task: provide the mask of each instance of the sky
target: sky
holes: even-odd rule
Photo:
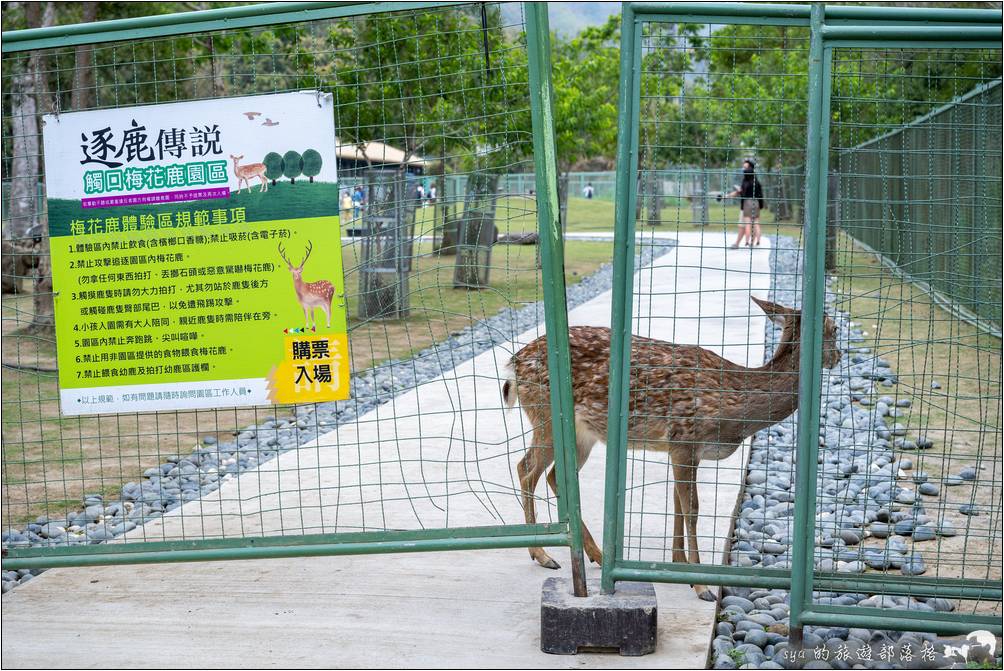
[[[564,37],[573,36],[586,27],[605,23],[609,16],[621,13],[621,2],[548,2],[550,29]],[[522,15],[521,5],[517,3],[507,3],[502,6],[503,15],[508,22],[519,20]]]

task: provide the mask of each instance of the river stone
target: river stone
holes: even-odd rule
[[[938,527],[937,532],[940,535],[949,537],[957,535],[957,530],[951,522],[945,519]]]
[[[840,529],[840,538],[845,543],[849,545],[855,545],[861,541],[861,536],[857,532],[852,529]]]
[[[922,495],[931,496],[938,496],[940,493],[940,488],[936,484],[929,482],[925,482],[919,486],[918,490]]]
[[[875,522],[869,526],[869,530],[872,536],[879,538],[887,538],[890,534],[890,528],[888,524],[880,522]]]
[[[962,469],[959,473],[959,477],[966,481],[972,481],[976,480],[977,476],[977,472],[976,468],[970,466]]]
[[[743,597],[733,595],[722,597],[721,606],[726,609],[729,606],[738,606],[743,612],[747,613],[754,609],[754,605],[752,601]]]
[[[910,555],[903,563],[901,570],[902,573],[909,576],[920,575],[926,571],[926,567],[922,557],[919,555]]]
[[[762,648],[768,644],[768,636],[764,630],[751,630],[746,633],[744,643],[755,645]]]

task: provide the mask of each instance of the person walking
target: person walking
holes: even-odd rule
[[[359,219],[361,215],[364,203],[364,194],[361,186],[356,186],[352,194],[351,200],[353,205],[353,219]]]
[[[348,190],[344,190],[341,195],[340,204],[341,216],[343,223],[350,221],[352,214],[353,206],[353,202]]]
[[[743,174],[742,183],[735,188],[735,190],[724,196],[719,196],[718,200],[739,196],[741,215],[738,236],[730,248],[735,249],[745,242],[745,246],[759,246],[761,237],[760,220],[760,210],[764,208],[763,189],[755,174],[755,165],[752,160],[748,159],[743,162]]]

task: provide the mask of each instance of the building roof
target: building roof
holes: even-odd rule
[[[365,163],[369,159],[372,163],[393,164],[401,165],[405,158],[405,151],[380,142],[372,141],[364,144],[362,151],[357,143],[343,144],[336,140],[337,144],[336,149],[337,158],[341,160],[351,160]],[[433,162],[418,156],[413,156],[407,162],[409,166],[427,166]]]

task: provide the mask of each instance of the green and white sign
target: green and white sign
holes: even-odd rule
[[[62,414],[72,415],[326,401],[347,398],[349,372],[332,97],[312,91],[49,115],[44,117],[44,151],[54,290],[58,365]]]

